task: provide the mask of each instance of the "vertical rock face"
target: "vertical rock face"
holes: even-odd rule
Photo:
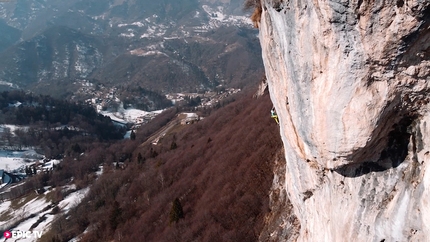
[[[260,27],[260,38],[270,94],[280,120],[280,131],[284,143],[286,160],[285,187],[300,223],[299,241],[426,241],[430,236],[430,131],[429,94],[430,78],[430,2],[425,0],[262,0],[262,13]]]

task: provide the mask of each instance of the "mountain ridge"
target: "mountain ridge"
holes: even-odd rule
[[[160,2],[112,1],[101,3],[94,1],[71,1],[61,7],[56,0],[48,0],[35,3],[0,3],[0,16],[10,24],[30,33],[34,27],[34,34],[22,33],[23,41],[15,43],[1,54],[0,78],[3,89],[15,87],[64,98],[71,98],[81,86],[81,81],[90,82],[95,85],[102,83],[109,88],[117,86],[138,85],[143,88],[163,94],[173,92],[214,90],[218,85],[229,87],[242,88],[247,85],[246,79],[257,80],[262,74],[262,64],[256,30],[252,29],[249,20],[243,15],[236,15],[240,1],[218,1],[197,2],[192,0],[184,2],[164,1]],[[31,27],[43,22],[47,22],[44,26]],[[224,6],[236,6],[232,11]],[[236,70],[230,66],[237,66],[241,67]],[[115,12],[121,8],[126,12]],[[54,91],[49,93],[50,85]],[[53,13],[40,15],[48,11]]]

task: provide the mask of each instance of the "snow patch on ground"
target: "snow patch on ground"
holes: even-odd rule
[[[101,111],[100,114],[110,117],[113,120],[120,123],[141,123],[141,119],[146,116],[159,114],[165,110],[158,110],[149,112],[133,108],[129,108],[125,109],[124,108],[120,108],[117,112],[105,111]],[[123,107],[122,103],[120,106]]]
[[[81,201],[87,194],[90,188],[88,187],[77,191],[70,194],[59,203],[58,206],[63,211],[67,213],[70,209],[78,205]]]
[[[20,87],[15,84],[9,82],[3,81],[0,80],[0,85],[8,86],[12,88],[18,88]]]
[[[123,116],[125,120],[134,120],[149,113],[151,112],[149,112],[137,109],[132,109],[132,108],[130,109],[125,109],[123,112]]]
[[[103,166],[99,166],[99,170],[95,172],[97,173],[96,174],[98,177],[102,175],[103,173]]]
[[[133,38],[135,36],[134,33],[121,33],[120,36],[122,37]]]
[[[35,231],[42,234],[49,230],[53,220],[55,219],[56,215],[52,214],[53,205],[50,208],[51,202],[46,200],[46,194],[53,191],[49,191],[42,195],[39,196],[26,202],[25,201],[29,197],[25,197],[14,203],[18,208],[11,207],[12,203],[11,201],[4,201],[0,203],[0,217],[2,216],[11,218],[0,221],[0,231],[10,230],[27,232],[25,231]],[[65,199],[61,201],[58,205],[62,212],[67,213],[72,208],[79,204],[89,191],[89,187],[88,187],[69,194]],[[37,237],[33,236],[32,237],[19,239],[20,242],[25,242],[36,241]],[[62,188],[64,190],[73,190],[77,187],[73,184],[71,185],[67,185]],[[34,229],[30,227],[35,226]]]
[[[8,206],[5,210],[5,206],[1,206],[0,215],[9,213],[9,214],[13,215],[11,219],[0,221],[0,228],[4,230],[8,228],[21,220],[24,220],[15,227],[14,226],[14,230],[29,230],[28,222],[33,222],[32,224],[38,220],[38,216],[34,216],[33,218],[29,218],[30,215],[36,215],[42,212],[42,210],[48,206],[49,204],[43,196],[41,196],[31,200],[18,208],[19,209],[14,209]],[[1,203],[7,203],[11,205],[10,201]],[[25,197],[19,202],[24,202]]]
[[[224,9],[221,5],[215,8],[211,8],[211,7],[207,5],[203,5],[202,7],[204,11],[205,11],[209,18],[209,23],[200,27],[196,27],[196,30],[201,32],[204,30],[206,30],[219,27],[222,25],[230,24],[238,26],[243,25],[252,26],[252,22],[249,17],[245,16],[242,16],[228,15],[224,13]]]
[[[3,201],[5,202],[1,202],[0,205],[0,215],[1,215],[6,211],[8,210],[11,204],[11,201]],[[1,225],[1,224],[7,222],[5,221],[0,221],[0,227]]]
[[[0,127],[0,132],[3,132],[5,128],[9,129],[12,133],[16,130],[22,128],[24,127],[22,127],[17,125],[1,124]]]
[[[27,163],[23,160],[25,159],[18,158],[6,157],[0,157],[0,169],[6,170],[7,171],[11,171],[20,167],[23,166],[31,164],[32,163]]]
[[[193,118],[197,116],[199,116],[195,113],[182,113],[185,114],[187,118]]]
[[[130,24],[118,24],[118,27],[124,27],[131,26],[144,27],[145,25],[144,23],[140,22],[134,22]]]
[[[139,48],[140,49],[135,49],[130,51],[131,56],[132,55],[141,56],[160,55],[163,55],[168,57],[168,55],[160,51],[154,50],[147,51]]]
[[[100,113],[105,116],[107,116],[111,118],[111,120],[121,123],[125,123],[127,122],[123,119],[119,117],[118,117],[116,112],[114,113],[113,113],[109,111],[101,111]]]
[[[18,151],[0,150],[0,169],[6,170],[7,171],[11,171],[19,168],[23,166],[27,166],[35,163],[35,161],[41,159],[42,155],[36,153],[34,150]]]
[[[163,24],[157,24],[158,16],[154,14],[153,16],[145,18],[144,20],[131,23],[124,23],[116,24],[116,28],[127,29],[126,33],[123,30],[120,36],[128,38],[133,38],[136,36],[140,36],[140,38],[156,38],[160,37],[165,38],[175,37],[173,38],[187,37],[191,36],[190,32],[198,33],[201,32],[206,32],[209,30],[218,28],[222,26],[243,26],[252,27],[252,23],[248,16],[232,15],[226,11],[226,8],[222,6],[215,6],[203,5],[201,10],[192,13],[192,18],[198,21],[199,19],[202,21],[194,23],[192,28],[187,28],[190,26],[178,26],[178,23],[173,21]],[[166,31],[168,30],[174,30],[172,31]]]

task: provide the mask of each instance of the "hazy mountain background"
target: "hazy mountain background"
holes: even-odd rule
[[[82,98],[90,96],[77,94],[78,90],[89,83],[106,87],[138,87],[160,93],[181,92],[212,90],[217,86],[243,88],[252,80],[256,81],[261,77],[262,65],[257,34],[243,11],[242,0],[201,1],[193,0],[174,1],[170,0],[153,1],[121,0],[72,0],[68,1],[54,0],[38,0],[32,1],[19,0],[0,3],[0,90],[19,88],[63,98]]]

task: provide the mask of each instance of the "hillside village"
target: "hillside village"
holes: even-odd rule
[[[85,80],[78,82],[81,87],[77,93],[80,96],[90,96],[84,101],[92,106],[100,113],[109,117],[120,125],[127,125],[130,127],[137,128],[153,119],[158,114],[163,110],[144,111],[133,107],[133,105],[126,105],[119,99],[119,91],[117,87],[110,88],[106,88],[102,85],[97,86],[87,80]],[[170,93],[165,95],[166,98],[171,101],[172,106],[188,106],[195,110],[206,107],[215,106],[222,100],[241,91],[239,88],[224,88],[220,87],[218,91],[207,91],[203,93]]]

